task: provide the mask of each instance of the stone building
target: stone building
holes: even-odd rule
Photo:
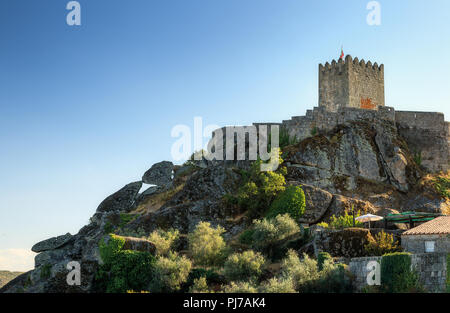
[[[401,245],[405,251],[413,253],[431,253],[435,252],[450,253],[450,216],[442,216],[422,224],[403,233],[401,237]]]

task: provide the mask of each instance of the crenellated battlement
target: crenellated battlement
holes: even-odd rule
[[[319,64],[319,107],[325,107],[330,111],[335,112],[341,107],[349,107],[375,110],[379,107],[385,105],[384,96],[384,64],[379,65],[370,61],[360,60],[356,57],[353,59],[349,54],[344,59],[332,60],[331,63]]]

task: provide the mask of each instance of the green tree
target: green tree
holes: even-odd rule
[[[248,250],[241,253],[235,253],[229,256],[225,262],[224,267],[224,274],[227,279],[231,281],[238,280],[250,280],[258,278],[261,275],[265,261],[264,257],[260,253]]]
[[[191,256],[196,264],[200,265],[209,266],[220,265],[223,261],[226,255],[226,244],[222,236],[225,231],[220,225],[215,228],[211,227],[210,222],[200,222],[196,227],[194,231],[188,235],[189,250]]]
[[[293,219],[298,220],[304,213],[306,208],[305,199],[305,195],[301,187],[297,186],[289,186],[279,195],[271,205],[269,211],[266,216],[270,218],[278,215],[288,213]]]

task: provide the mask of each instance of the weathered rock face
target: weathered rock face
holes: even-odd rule
[[[339,126],[335,130],[323,135],[318,135],[304,140],[291,150],[285,160],[288,165],[288,179],[295,180],[327,190],[333,193],[338,193],[344,190],[353,190],[358,187],[356,183],[358,178],[381,183],[389,183],[399,190],[404,192],[408,190],[407,166],[411,165],[398,145],[396,130],[393,124],[386,122],[382,125],[373,126],[366,122],[352,122],[347,124]]]
[[[142,181],[147,184],[152,184],[162,186],[169,184],[172,182],[173,171],[174,167],[173,163],[168,161],[163,161],[153,165],[142,177]]]
[[[235,192],[241,180],[240,169],[249,169],[249,160],[237,161],[212,161],[203,160],[187,165],[174,167],[171,162],[157,163],[144,174],[143,182],[155,185],[140,193],[142,182],[130,183],[104,200],[90,220],[75,236],[68,234],[45,240],[33,246],[33,251],[40,253],[35,257],[35,269],[21,276],[4,287],[0,292],[92,292],[94,276],[101,261],[97,244],[106,234],[119,227],[123,213],[136,214],[134,219],[123,226],[124,232],[142,229],[148,233],[158,228],[166,229],[174,228],[185,234],[191,232],[200,221],[209,221],[213,226],[220,225],[226,229],[225,238],[229,239],[243,231],[250,221],[236,208],[224,205],[223,195]],[[310,224],[326,221],[333,215],[339,215],[353,207],[356,212],[377,214],[383,216],[396,211],[410,210],[450,213],[449,201],[441,198],[434,192],[416,184],[422,173],[415,163],[407,145],[398,135],[395,127],[387,121],[374,123],[364,122],[350,122],[337,126],[329,132],[310,137],[295,145],[286,148],[283,156],[288,172],[286,179],[290,185],[301,185],[306,197],[306,211],[300,222]],[[369,236],[368,229],[347,229],[340,231],[316,231],[314,242],[303,250],[328,251],[334,256],[353,257],[362,255]],[[66,265],[73,260],[81,263],[82,286],[67,286],[66,279],[69,270]],[[148,241],[126,237],[126,248],[154,253],[154,245]],[[186,246],[182,242],[180,250]]]
[[[31,249],[32,251],[37,253],[49,250],[53,250],[63,246],[64,245],[70,241],[73,237],[70,233],[60,236],[51,238],[40,242],[35,244]]]
[[[137,182],[134,182],[127,185],[115,193],[106,198],[99,206],[97,209],[97,212],[118,211],[127,211],[132,208],[137,195],[142,186],[142,182],[141,181]]]

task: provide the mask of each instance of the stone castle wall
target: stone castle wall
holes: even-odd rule
[[[348,107],[370,109],[376,109],[377,107],[385,105],[384,84],[384,65],[372,64],[369,60],[366,64],[364,60],[359,61],[358,58],[352,59],[351,55],[347,55],[344,62],[341,58],[337,63],[334,59],[331,64],[327,62],[325,65],[319,64],[319,107],[325,107],[330,111],[336,112],[340,107]]]
[[[415,153],[421,160],[421,165],[429,169],[434,172],[445,171],[450,170],[449,147],[450,132],[449,129],[449,123],[445,121],[443,113],[429,112],[396,111],[395,120],[399,134],[405,139],[412,153]]]
[[[421,254],[413,254],[411,257],[412,268],[416,270],[419,275],[419,280],[424,287],[429,292],[445,292],[446,288],[447,266],[447,259],[445,253],[425,253]],[[352,258],[348,263],[350,272],[354,275],[354,284],[357,291],[361,291],[361,289],[368,285],[367,282],[367,276],[369,272],[366,267],[370,261],[377,261],[380,266],[382,257],[378,256],[376,257],[372,257]]]

